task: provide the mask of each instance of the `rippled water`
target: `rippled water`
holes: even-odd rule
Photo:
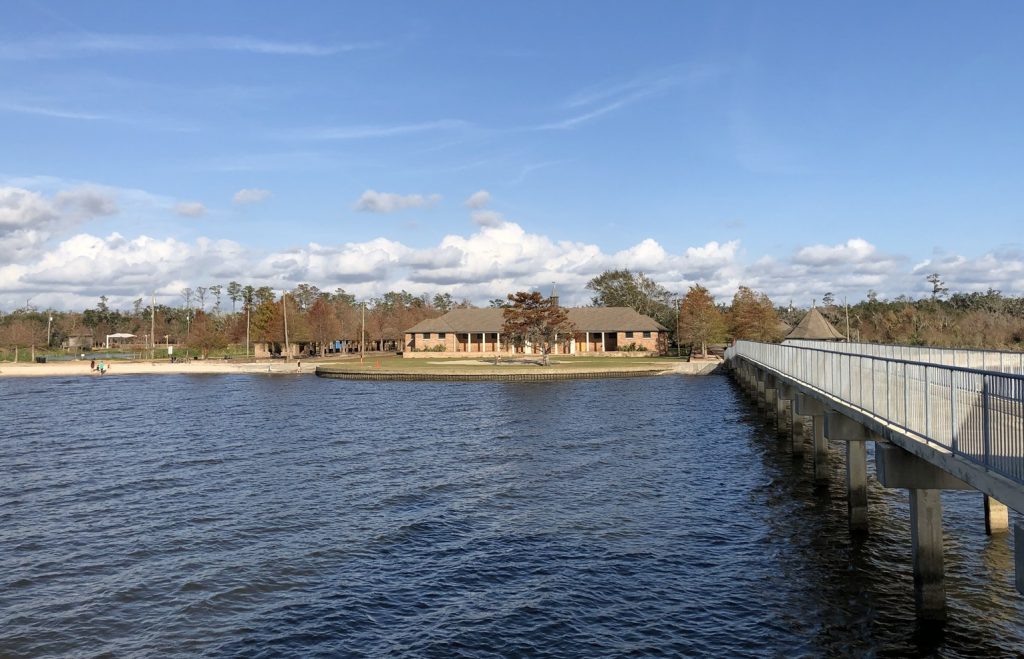
[[[1011,538],[984,536],[980,494],[959,492],[944,497],[950,621],[941,627],[914,622],[906,494],[871,488],[870,537],[852,542],[846,530],[841,458],[835,454],[833,487],[816,493],[809,480],[810,462],[794,461],[728,379],[720,377],[529,383],[362,383],[299,377],[163,377],[0,379],[0,655],[492,656],[703,655],[732,656],[868,655],[1014,656],[1024,653],[1024,607],[1013,589]]]

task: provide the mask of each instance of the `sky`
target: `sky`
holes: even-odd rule
[[[726,303],[740,284],[765,292],[780,304],[808,305],[828,292],[857,301],[873,289],[883,298],[931,293],[925,276],[936,271],[952,291],[996,290],[1024,296],[1024,4],[1013,2],[536,2],[76,2],[7,0],[0,25],[0,308],[91,308],[102,294],[124,309],[139,297],[182,306],[181,289],[236,281],[283,290],[302,282],[367,298],[391,290],[448,294],[480,303],[516,290],[558,290],[564,303],[587,303],[586,282],[608,268],[640,270],[675,293],[700,282]]]

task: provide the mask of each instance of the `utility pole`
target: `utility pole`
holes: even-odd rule
[[[52,315],[49,315],[48,319],[47,330],[47,349],[49,349],[51,344],[51,326],[53,319]]]
[[[846,327],[846,339],[849,343],[852,339],[850,333],[849,307],[846,296],[844,296],[845,315]]]
[[[152,295],[151,302],[151,360],[155,359],[155,337],[156,339],[155,330],[155,290]]]
[[[360,348],[360,361],[361,367],[364,363],[365,349],[365,301],[364,301],[361,308],[362,312],[361,314],[362,320],[361,325]]]
[[[286,360],[290,358],[290,350],[288,338],[287,309],[286,300],[287,292],[282,291],[282,304],[284,323],[285,355]]]

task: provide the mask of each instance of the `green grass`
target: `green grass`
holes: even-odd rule
[[[410,359],[390,355],[381,357],[367,357],[362,365],[357,357],[353,359],[316,361],[310,363],[333,369],[353,371],[410,373],[415,372],[444,373],[529,373],[547,371],[580,371],[597,370],[622,371],[668,369],[687,360],[663,357],[647,358],[617,357],[572,357],[561,355],[552,355],[548,367],[529,362],[524,358],[514,360],[503,357],[499,365],[494,365],[493,360],[469,355],[462,357],[434,357]],[[540,361],[540,356],[531,356],[530,360]],[[475,363],[451,363],[471,360]]]

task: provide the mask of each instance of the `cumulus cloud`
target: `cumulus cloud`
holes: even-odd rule
[[[118,209],[112,193],[95,188],[81,187],[59,192],[50,199],[35,191],[17,187],[0,187],[0,261],[17,262],[34,257],[46,242],[58,231],[71,227],[80,222],[96,217],[115,214]]]
[[[482,209],[491,201],[491,194],[486,190],[482,189],[470,195],[463,204],[470,209]]]
[[[829,246],[825,245],[814,245],[801,248],[792,259],[796,263],[810,265],[821,265],[843,263],[859,263],[869,259],[874,255],[876,247],[862,238],[853,238],[842,244]]]
[[[175,213],[181,216],[194,218],[199,217],[205,214],[207,209],[201,202],[180,202],[175,205],[174,209]]]
[[[174,303],[182,282],[203,283],[211,279],[234,277],[248,269],[251,260],[239,245],[230,241],[213,241],[204,237],[190,244],[170,238],[160,239],[143,236],[130,239],[116,233],[103,237],[79,233],[62,241],[31,264],[13,264],[0,267],[0,291],[5,291],[0,305],[12,306],[32,295],[37,303],[58,307],[73,308],[93,304],[98,296],[106,295],[125,304],[142,295],[148,295],[155,291],[165,291],[161,301],[166,304]]]
[[[625,268],[641,271],[680,295],[696,282],[708,287],[720,302],[728,302],[740,284],[768,293],[778,303],[808,304],[831,290],[838,298],[862,299],[869,288],[888,298],[903,293],[926,295],[924,275],[937,270],[954,290],[983,290],[990,286],[1014,295],[1024,294],[1024,250],[1001,249],[976,257],[942,253],[916,265],[905,256],[888,254],[859,238],[832,246],[813,245],[795,248],[789,255],[746,258],[739,241],[713,241],[673,251],[650,237],[613,253],[591,243],[561,240],[528,231],[515,222],[498,217],[500,221],[479,223],[469,234],[448,234],[435,244],[417,248],[388,238],[336,244],[313,243],[274,251],[247,250],[235,242],[201,239],[191,242],[142,236],[130,238],[116,233],[101,237],[81,232],[49,248],[42,247],[33,260],[0,265],[0,308],[15,308],[31,295],[36,303],[69,309],[93,305],[98,295],[109,295],[113,304],[128,307],[131,300],[156,290],[160,303],[180,305],[180,288],[234,280],[281,289],[309,281],[328,291],[338,286],[363,298],[402,288],[416,294],[443,291],[481,303],[512,291],[536,289],[556,282],[566,304],[587,303],[585,283],[606,269]],[[57,204],[37,195],[20,193],[14,203],[10,191],[0,194],[0,223],[26,231],[33,222],[50,223]]]
[[[109,191],[91,187],[80,187],[57,193],[54,198],[55,205],[62,210],[72,212],[84,217],[94,217],[114,215],[119,211],[115,196]]]
[[[11,231],[29,228],[34,228],[53,221],[60,217],[51,203],[38,193],[28,190],[11,187],[2,187],[0,191],[0,231]]]
[[[271,196],[271,192],[265,189],[251,188],[246,188],[240,190],[233,195],[233,203],[241,205],[256,204],[264,201]]]
[[[500,212],[484,209],[486,210],[474,210],[471,214],[472,221],[481,226],[485,226],[494,227],[498,226],[504,222],[504,217]]]
[[[369,188],[361,196],[354,205],[354,210],[375,213],[389,213],[410,208],[429,208],[440,202],[442,195],[436,194],[425,195],[419,194],[400,195],[396,193],[378,192]]]

